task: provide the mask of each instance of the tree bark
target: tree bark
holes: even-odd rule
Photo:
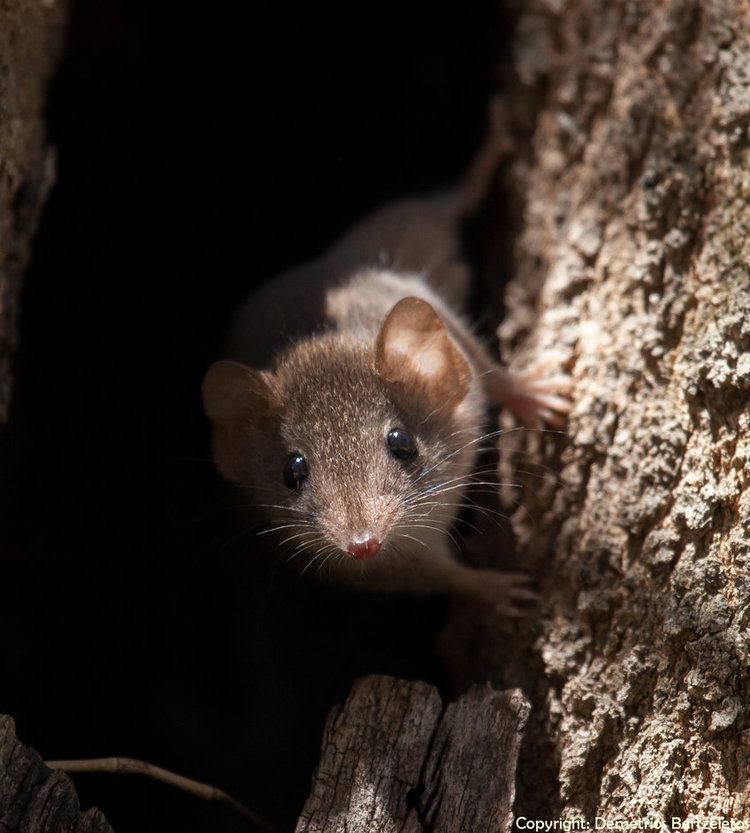
[[[31,3],[20,0],[10,0],[0,5],[0,425],[7,419],[11,390],[11,361],[17,338],[17,320],[21,280],[29,259],[31,241],[35,232],[39,213],[53,179],[53,156],[46,144],[43,118],[46,90],[61,45],[65,6],[54,0],[41,0]]]
[[[324,734],[322,756],[310,796],[296,828],[297,833],[417,833],[424,830],[440,833],[500,833],[510,830],[515,786],[515,769],[522,732],[529,708],[520,692],[497,692],[487,686],[474,687],[458,701],[444,708],[436,689],[424,683],[374,676],[357,681],[346,703],[331,712]]]
[[[532,432],[509,433],[503,443],[502,469],[527,486],[511,517],[520,563],[541,577],[541,625],[520,624],[514,646],[485,649],[475,668],[533,693],[534,713],[521,769],[520,807],[527,816],[621,820],[713,817],[750,820],[750,635],[750,153],[750,6],[743,0],[545,0],[523,7],[515,44],[516,102],[536,101],[535,127],[524,142],[521,132],[507,180],[524,203],[515,251],[515,270],[505,298],[509,315],[499,332],[502,347],[524,365],[549,350],[559,351],[576,384],[567,436]],[[457,617],[444,641],[455,653],[479,643],[480,629]]]
[[[11,718],[0,714],[0,831],[23,831],[27,833],[113,833],[112,829],[100,811],[94,808],[82,814],[73,784],[66,774],[49,769],[35,751],[22,745],[16,738],[14,724]]]
[[[65,10],[63,4],[48,0],[32,3],[10,0],[0,5],[0,425],[7,419],[11,392],[11,361],[17,338],[17,319],[22,276],[28,264],[31,244],[41,208],[53,179],[52,155],[46,144],[43,118],[46,90],[62,41]],[[81,814],[73,785],[68,776],[48,770],[37,753],[18,742],[11,717],[0,715],[0,829],[10,831],[21,830],[34,833],[111,833],[111,828],[97,809]]]

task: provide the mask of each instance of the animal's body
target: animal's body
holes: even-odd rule
[[[273,279],[249,297],[235,316],[227,342],[227,359],[211,365],[202,389],[206,412],[213,424],[213,456],[222,475],[247,491],[299,564],[315,560],[331,578],[371,588],[466,594],[511,611],[514,599],[527,595],[517,575],[469,568],[457,561],[448,536],[467,495],[490,404],[511,408],[523,419],[552,418],[565,410],[566,402],[555,394],[555,385],[500,369],[460,313],[469,275],[459,253],[459,201],[448,196],[402,202],[377,213],[352,230],[319,260]]]

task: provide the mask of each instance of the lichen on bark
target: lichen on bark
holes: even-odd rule
[[[525,362],[547,350],[559,351],[576,384],[567,438],[531,432],[507,434],[502,460],[522,461],[514,476],[530,485],[511,517],[521,563],[541,577],[541,628],[520,628],[527,649],[504,653],[497,675],[510,685],[523,681],[537,692],[529,748],[550,749],[546,765],[534,770],[527,753],[521,775],[527,807],[541,814],[615,818],[715,816],[750,819],[747,767],[750,754],[750,578],[750,7],[741,0],[547,0],[522,9],[514,59],[520,92],[540,103],[530,144],[518,146],[510,180],[526,202],[515,252],[515,273],[507,293],[508,318],[499,332],[502,347]],[[532,460],[539,465],[533,482],[523,472]]]

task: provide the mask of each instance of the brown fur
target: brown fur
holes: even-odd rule
[[[278,528],[280,547],[300,563],[321,565],[331,577],[379,589],[402,588],[423,592],[454,590],[509,607],[511,596],[523,594],[506,575],[469,570],[455,561],[448,544],[448,531],[454,523],[471,476],[488,399],[498,400],[512,388],[457,312],[435,290],[429,277],[438,273],[443,284],[452,273],[463,281],[463,271],[453,269],[456,247],[449,241],[433,249],[429,242],[448,221],[451,201],[424,201],[383,212],[351,234],[320,261],[277,279],[248,300],[236,318],[229,339],[230,361],[218,362],[209,369],[203,387],[205,410],[213,424],[213,449],[217,467],[228,480],[246,489],[273,529]],[[422,274],[385,268],[367,259],[382,244],[420,270],[419,258],[431,257]],[[410,432],[418,450],[414,459],[398,460],[389,450],[386,438],[394,427]],[[293,453],[305,456],[310,474],[300,489],[288,489],[282,477],[283,468]],[[376,537],[383,545],[372,559],[360,562],[346,553],[350,542]],[[418,216],[434,209],[434,223]]]

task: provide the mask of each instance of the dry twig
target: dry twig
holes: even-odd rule
[[[96,772],[138,774],[158,780],[176,787],[208,801],[219,801],[229,806],[249,822],[270,833],[275,833],[271,824],[258,814],[230,795],[217,787],[191,779],[147,762],[130,758],[110,757],[106,758],[50,761],[45,762],[48,767],[69,773]]]

